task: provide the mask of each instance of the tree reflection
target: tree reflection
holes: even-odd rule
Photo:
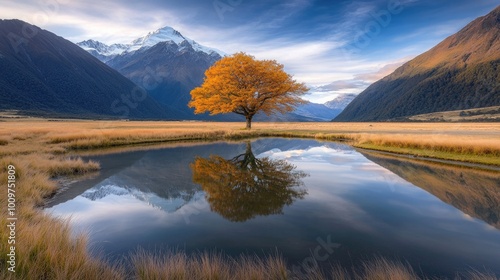
[[[286,205],[291,205],[295,200],[303,198],[307,193],[304,189],[299,188],[303,185],[301,179],[308,175],[301,171],[297,171],[295,166],[283,160],[274,160],[267,157],[263,158],[256,158],[251,149],[251,145],[248,141],[245,153],[228,160],[216,155],[211,155],[208,159],[198,158],[190,165],[193,172],[193,181],[201,185],[212,210],[218,213],[230,221],[242,222],[260,215],[282,214],[282,208]]]

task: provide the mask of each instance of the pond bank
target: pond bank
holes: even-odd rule
[[[374,126],[384,125],[355,124],[342,126],[337,124],[256,124],[253,131],[241,130],[238,123],[221,124],[217,123],[115,122],[79,121],[53,122],[31,121],[3,122],[0,131],[0,181],[3,186],[7,184],[8,165],[16,167],[16,204],[18,223],[16,230],[16,270],[14,274],[2,268],[0,275],[1,279],[95,279],[99,278],[120,279],[155,279],[155,273],[167,273],[161,262],[177,263],[173,259],[168,260],[151,256],[138,258],[135,275],[128,275],[122,267],[111,266],[89,254],[85,236],[72,238],[68,223],[47,216],[38,209],[45,199],[57,190],[58,186],[51,178],[63,175],[82,174],[95,171],[99,168],[95,162],[84,162],[69,155],[76,150],[87,150],[150,143],[196,140],[237,140],[256,137],[294,137],[349,141],[352,145],[362,147],[371,143],[372,148],[406,146],[410,149],[417,147],[427,147],[432,151],[439,151],[462,156],[463,161],[468,161],[499,165],[500,148],[496,147],[498,136],[487,131],[500,132],[500,125],[461,126],[444,134],[445,129],[438,124],[433,131],[431,126],[403,124],[390,130],[380,129],[373,132]],[[255,275],[255,279],[267,279],[271,270],[282,275],[281,279],[293,279],[279,264],[279,259],[248,261],[248,265],[239,267],[245,275]],[[404,275],[397,279],[417,279],[404,265],[373,261],[359,274],[366,279],[380,272],[383,279],[389,279],[391,274]],[[235,273],[231,265],[223,265],[215,259],[201,255],[194,264],[205,269],[206,276],[215,277]],[[0,265],[7,267],[7,255],[9,251],[7,240],[7,220],[1,219]],[[7,190],[3,187],[0,191],[0,203],[7,206]],[[420,137],[408,137],[410,131]],[[180,269],[180,279],[187,278]],[[447,140],[454,141],[451,145],[444,145]],[[153,274],[148,274],[144,268],[150,268]],[[421,146],[414,145],[417,140],[422,142]],[[317,277],[313,279],[327,279],[330,277]],[[352,131],[357,125],[359,132]],[[390,140],[398,139],[392,142],[383,142]]]

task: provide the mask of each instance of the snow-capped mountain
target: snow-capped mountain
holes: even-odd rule
[[[185,37],[178,31],[170,27],[166,26],[137,39],[128,44],[117,44],[107,45],[101,42],[94,40],[88,40],[76,43],[81,47],[102,61],[105,62],[109,61],[119,55],[130,54],[140,50],[143,51],[163,42],[172,43],[179,47],[179,51],[182,51],[186,46],[190,46],[195,52],[202,52],[214,56],[223,56],[227,54],[217,49],[204,46],[189,38]]]
[[[145,36],[137,39],[132,42],[126,52],[132,52],[141,49],[146,49],[152,47],[161,42],[173,42],[179,46],[185,41],[196,51],[200,51],[210,55],[216,53],[222,56],[227,55],[221,51],[214,48],[210,48],[199,44],[195,41],[189,38],[185,37],[179,32],[172,28],[167,26],[157,30],[149,33]]]
[[[164,27],[139,38],[128,44],[117,44],[109,46],[93,39],[78,43],[79,46],[138,85],[146,89],[153,98],[168,109],[175,113],[178,119],[188,119],[205,118],[202,116],[196,116],[193,109],[187,107],[190,97],[189,91],[202,84],[205,71],[218,60],[226,54],[218,50],[204,46],[191,39],[184,36],[176,30],[170,27]]]
[[[346,108],[351,102],[355,97],[356,99],[357,94],[342,94],[340,95],[334,99],[323,104],[327,107],[331,109],[338,110],[342,110]]]
[[[119,44],[107,45],[101,42],[94,40],[90,39],[76,44],[86,51],[90,53],[101,61],[106,62],[110,60],[120,54],[126,51],[130,47],[125,44]]]
[[[241,120],[240,116],[233,114],[215,116],[203,115],[195,115],[193,110],[187,106],[191,98],[189,93],[194,88],[202,84],[205,71],[218,60],[226,54],[216,49],[203,46],[170,27],[164,27],[132,41],[128,44],[107,45],[94,40],[88,40],[77,44],[78,45],[138,85],[146,89],[154,99],[176,115],[178,119],[206,119],[224,121],[236,121]],[[322,104],[308,103],[300,105],[294,112],[283,114],[276,114],[270,117],[260,113],[256,117],[256,121],[329,121],[339,114],[341,110],[331,109]]]

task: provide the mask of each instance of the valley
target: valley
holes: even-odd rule
[[[494,1],[391,1],[195,1],[189,4],[172,1],[108,2],[73,0],[31,4],[11,1],[0,10],[0,186],[0,204],[9,210],[0,220],[0,279],[142,279],[263,279],[417,280],[432,279],[500,279],[500,6]]]

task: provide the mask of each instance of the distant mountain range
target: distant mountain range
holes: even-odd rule
[[[190,91],[202,83],[206,69],[226,54],[219,50],[201,45],[170,27],[161,28],[129,43],[108,45],[94,40],[83,41],[76,45],[54,34],[19,20],[0,20],[0,110],[19,110],[25,113],[50,116],[90,118],[165,119],[187,119],[233,121],[242,121],[239,115],[230,114],[217,116],[195,115],[187,105],[190,99]],[[295,111],[268,117],[260,114],[255,117],[255,121],[326,121],[335,118],[335,121],[377,121],[412,120],[411,116],[447,111],[459,111],[494,106],[500,106],[500,5],[489,14],[477,19],[427,52],[406,63],[391,74],[373,84],[359,95],[344,94],[325,104],[308,103],[298,106]],[[30,29],[29,37],[24,31]]]
[[[334,121],[386,121],[421,114],[444,111],[463,110],[500,105],[500,5],[490,13],[473,21],[457,33],[447,38],[432,49],[401,66],[395,72],[371,85],[348,105]]]
[[[152,97],[170,111],[174,112],[178,119],[215,119],[207,115],[196,116],[193,109],[187,107],[190,97],[190,91],[202,83],[205,71],[225,54],[215,49],[203,46],[191,39],[185,37],[179,32],[170,27],[164,27],[135,40],[128,44],[114,44],[109,46],[98,41],[90,40],[76,43],[81,47],[135,83],[145,88]],[[224,119],[230,121],[230,116]]]
[[[76,45],[47,31],[19,20],[0,20],[0,109],[12,109],[30,113],[51,116],[66,116],[90,118],[112,117],[117,118],[150,119],[165,119],[173,116],[147,93],[142,89],[116,71],[93,57]],[[29,30],[29,36],[26,36],[26,30]]]
[[[179,46],[190,47],[197,52],[202,52],[219,58],[225,55],[225,53],[219,50],[200,45],[195,41],[184,36],[176,30],[170,27],[166,26],[137,39],[128,44],[117,44],[107,45],[95,40],[88,40],[77,43],[77,45],[97,57],[101,57],[101,61],[106,62],[116,57],[134,53],[139,50],[142,52],[160,43],[165,42],[173,43]]]
[[[194,119],[228,121],[242,121],[241,116],[230,114],[214,116],[194,114],[194,109],[188,108],[187,104],[191,100],[190,91],[196,87],[202,84],[205,71],[214,63],[225,55],[223,51],[201,45],[170,27],[164,27],[131,42],[130,44],[117,44],[109,45],[93,40],[87,40],[76,44],[85,50],[118,71],[126,77],[147,89],[149,94],[157,101],[166,107],[169,112],[174,112],[179,119]],[[332,109],[322,104],[308,103],[298,106],[294,112],[269,116],[259,114],[255,116],[254,121],[328,121],[338,115],[343,108],[336,108]]]
[[[167,26],[127,44],[114,44],[109,46],[94,40],[83,41],[76,45],[52,33],[19,20],[0,20],[0,110],[18,110],[22,114],[36,115],[48,117],[150,119],[204,119],[230,121],[242,121],[239,116],[232,114],[218,116],[194,115],[193,110],[187,107],[190,97],[189,92],[202,83],[205,70],[225,54],[221,51],[201,45]],[[339,111],[330,109],[322,104],[308,103],[299,106],[295,112],[270,116],[257,115],[254,120],[263,121],[327,121],[336,116]],[[23,30],[27,28],[34,31],[33,36],[25,38]]]
[[[297,106],[295,110],[291,112],[283,114],[277,114],[270,116],[266,116],[265,114],[259,113],[254,117],[254,121],[282,121],[297,122],[310,121],[314,122],[329,121],[336,117],[343,109],[333,109],[323,104],[309,102]],[[333,100],[329,102],[336,102]]]
[[[330,109],[338,111],[337,115],[345,109],[357,96],[357,94],[340,94],[340,95],[332,100],[325,103],[324,105]]]

